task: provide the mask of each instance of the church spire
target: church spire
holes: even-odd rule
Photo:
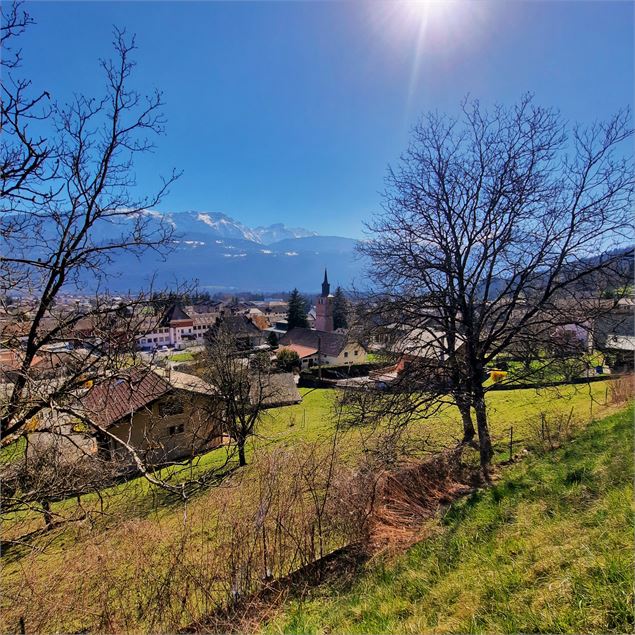
[[[322,297],[328,297],[330,293],[330,285],[328,281],[327,272],[326,267],[325,269],[324,276],[324,280],[322,284]]]

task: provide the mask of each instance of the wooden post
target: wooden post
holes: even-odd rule
[[[511,464],[513,453],[513,426],[511,426],[510,429],[509,450],[509,461]]]

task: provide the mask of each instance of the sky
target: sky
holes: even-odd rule
[[[110,56],[113,24],[137,35],[136,67],[132,82],[140,92],[163,91],[167,129],[154,154],[137,166],[138,188],[150,192],[173,167],[184,172],[158,207],[162,211],[221,211],[252,227],[280,222],[330,235],[362,237],[365,223],[379,210],[387,165],[395,163],[408,142],[409,132],[422,113],[432,110],[456,114],[461,100],[468,94],[486,104],[512,104],[530,90],[539,104],[558,108],[568,121],[592,122],[633,104],[633,2],[588,1],[441,0],[437,2],[126,2],[27,2],[27,8],[36,22],[21,38],[24,77],[62,103],[76,93],[100,96],[104,83],[97,60]]]

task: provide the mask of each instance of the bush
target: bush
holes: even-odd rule
[[[287,349],[281,349],[277,354],[277,362],[279,367],[286,372],[291,372],[293,369],[301,367],[301,363],[297,352]]]

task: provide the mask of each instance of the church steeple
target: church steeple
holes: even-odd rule
[[[316,310],[315,329],[318,331],[323,331],[332,332],[334,329],[333,314],[333,297],[330,293],[330,286],[326,269],[325,269],[321,295],[316,298]]]
[[[324,278],[322,285],[322,297],[328,297],[330,293],[330,285],[328,281],[327,272],[326,268],[325,267]]]

